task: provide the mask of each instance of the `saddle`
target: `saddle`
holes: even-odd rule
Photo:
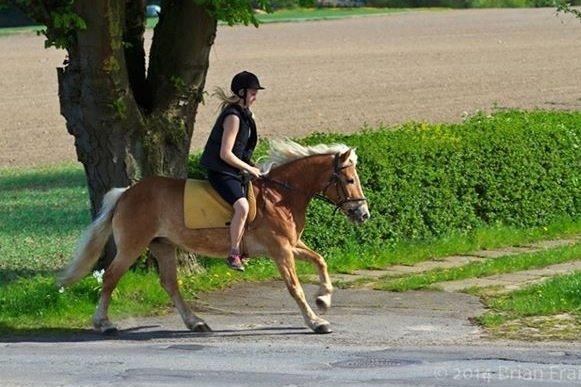
[[[228,228],[234,212],[233,207],[221,198],[208,181],[204,180],[187,179],[185,184],[184,193],[184,220],[186,228],[195,229],[220,228]],[[250,208],[246,224],[252,223],[256,216],[256,201],[251,183],[248,182],[246,192]]]

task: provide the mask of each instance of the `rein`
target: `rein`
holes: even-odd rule
[[[333,173],[329,181],[321,193],[316,193],[314,197],[332,205],[336,207],[332,215],[336,214],[337,210],[341,209],[344,204],[351,202],[358,202],[363,201],[367,202],[367,198],[349,198],[346,186],[348,184],[354,184],[353,180],[344,181],[341,175],[341,171],[349,166],[339,166],[340,153],[334,154],[333,169]],[[296,192],[297,189],[288,183],[279,181],[266,176],[262,176],[259,178],[269,183],[273,183],[278,185],[289,191],[295,190]],[[324,195],[329,188],[334,183],[337,190],[337,197],[344,197],[337,204]]]

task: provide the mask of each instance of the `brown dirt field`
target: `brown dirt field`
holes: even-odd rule
[[[218,85],[227,87],[233,74],[245,68],[257,73],[268,90],[262,92],[254,109],[257,116],[260,134],[266,136],[294,136],[316,131],[356,131],[365,123],[376,125],[380,122],[392,124],[410,120],[443,121],[459,121],[466,112],[492,108],[495,104],[502,107],[581,109],[581,23],[570,16],[555,16],[554,9],[494,9],[490,10],[461,10],[434,12],[414,12],[382,16],[315,22],[269,24],[259,27],[220,27],[211,60],[207,81],[208,92]],[[64,120],[59,113],[55,67],[62,63],[64,52],[53,49],[44,50],[42,37],[30,33],[0,37],[0,166],[25,166],[75,160],[74,139],[66,131]],[[214,99],[200,108],[193,140],[193,150],[203,146],[216,113],[216,104]],[[148,45],[152,33],[148,31]]]

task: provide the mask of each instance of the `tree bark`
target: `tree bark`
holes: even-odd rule
[[[59,97],[61,104],[61,114],[66,118],[68,131],[74,136],[78,159],[84,166],[88,182],[92,216],[96,216],[101,204],[102,197],[110,188],[126,186],[140,179],[144,157],[140,139],[145,126],[144,119],[136,102],[129,84],[122,43],[124,12],[124,2],[112,0],[88,1],[77,1],[77,13],[87,22],[87,29],[76,33],[76,46],[68,48],[68,65],[58,69]]]

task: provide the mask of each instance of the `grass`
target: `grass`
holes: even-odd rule
[[[0,305],[2,305],[0,331],[12,328],[26,329],[64,326],[71,328],[86,326],[94,310],[100,294],[100,285],[94,277],[88,277],[61,293],[56,285],[53,277],[43,276],[36,277],[20,279],[0,288]],[[127,312],[138,314],[151,313],[151,309],[167,306],[168,298],[157,284],[154,273],[128,273],[120,283],[114,294],[114,300],[123,299],[122,303],[112,302],[112,313],[117,314],[120,306]]]
[[[31,169],[0,169],[0,258],[0,285],[19,277],[51,272],[62,268],[69,258],[71,252],[82,229],[90,223],[89,203],[84,173],[80,166],[71,164]]]
[[[94,276],[88,276],[78,283],[66,289],[59,289],[53,276],[38,275],[30,278],[20,278],[0,287],[0,335],[16,331],[20,333],[32,332],[40,328],[58,328],[65,327],[69,329],[84,328],[88,326],[100,294],[101,285]],[[171,305],[170,299],[160,285],[157,272],[140,269],[129,272],[122,278],[112,297],[110,315],[114,320],[128,316],[154,315],[167,312]],[[194,299],[199,292],[218,289],[229,286],[238,281],[249,278],[256,281],[277,277],[275,266],[265,260],[259,259],[249,264],[245,275],[232,271],[219,261],[203,261],[208,272],[196,276],[180,277],[180,283],[186,299]]]
[[[482,316],[476,317],[478,322],[496,336],[514,339],[545,339],[578,340],[581,335],[581,271],[565,275],[557,276],[542,283],[530,286],[507,294],[493,295],[484,295],[483,299],[490,310]]]
[[[40,31],[44,29],[44,25],[29,25],[31,26],[11,27],[6,27],[0,28],[0,38],[3,37],[12,35],[16,34],[31,33],[37,33],[37,31]]]
[[[581,233],[581,219],[571,219],[567,217],[563,217],[543,226],[528,228],[523,228],[503,225],[485,226],[476,229],[469,233],[454,233],[446,236],[420,241],[403,241],[387,246],[368,247],[360,248],[356,246],[352,246],[346,250],[332,249],[326,254],[330,271],[349,274],[358,269],[381,269],[394,264],[412,265],[424,261],[456,254],[464,254],[483,249],[492,249],[505,246],[518,246],[536,241],[554,238],[562,238]]]
[[[511,318],[544,315],[549,315],[568,312],[581,315],[581,271],[577,271],[569,274],[554,277],[542,283],[530,286],[507,294],[503,294],[484,297],[488,307],[492,309],[488,316],[483,316],[482,321],[488,325],[495,325],[507,319]],[[496,316],[502,316],[501,319],[490,318]]]
[[[529,269],[544,267],[553,264],[576,260],[581,257],[581,243],[574,244],[576,245],[563,247],[535,253],[528,253],[511,256],[506,256],[494,259],[490,259],[483,262],[474,262],[460,267],[445,269],[436,269],[420,274],[393,279],[385,279],[377,282],[374,288],[379,290],[402,291],[422,289],[439,282],[457,280],[469,278],[490,276],[496,274],[509,273]]]
[[[260,23],[294,22],[341,19],[344,18],[382,15],[413,10],[410,8],[379,8],[361,7],[359,8],[306,8],[284,9],[278,10],[270,14],[258,14],[257,17]],[[0,37],[16,34],[36,32],[44,29],[44,25],[30,25],[32,26],[12,27],[0,28]],[[146,28],[154,28],[158,21],[158,18],[147,18],[146,23]],[[429,8],[414,8],[413,11],[422,10],[426,10]],[[219,25],[227,25],[223,21]]]
[[[88,326],[99,296],[100,286],[95,277],[89,276],[71,287],[60,292],[52,275],[41,274],[30,277],[22,277],[0,286],[0,335],[16,331],[23,333],[40,328],[84,328]],[[128,316],[132,317],[164,313],[170,310],[170,300],[159,284],[158,276],[155,272],[140,269],[126,273],[114,294],[110,311],[111,316],[114,320]],[[244,274],[232,271],[220,260],[201,259],[201,263],[206,269],[206,273],[193,276],[180,276],[180,284],[185,297],[190,300],[195,299],[201,292],[224,288],[240,281],[257,281],[280,278],[274,264],[266,259],[257,259],[250,262]],[[297,269],[300,275],[314,274],[313,267],[302,262],[297,262]],[[440,240],[440,247],[445,248],[445,242]],[[410,250],[414,245],[409,243]],[[579,246],[575,250],[578,255]],[[449,251],[454,251],[451,245]]]
[[[410,11],[428,10],[432,10],[428,8],[382,8],[361,7],[357,8],[304,8],[282,9],[269,14],[257,14],[256,16],[261,24],[288,22],[297,22],[341,19],[355,17],[375,16]],[[147,28],[153,28],[157,24],[158,18],[149,18],[147,21]],[[227,23],[220,22],[221,26]]]
[[[72,328],[87,327],[99,296],[99,286],[95,279],[90,276],[60,294],[53,275],[65,265],[82,231],[90,222],[88,196],[83,169],[78,165],[64,164],[57,166],[27,169],[0,169],[0,258],[0,331],[64,326]],[[165,310],[170,304],[169,298],[159,285],[156,273],[137,270],[127,274],[121,281],[111,308],[112,317],[150,314]],[[193,277],[182,278],[188,297],[193,298],[198,292],[227,286],[242,279],[262,280],[277,275],[274,266],[265,260],[257,260],[251,263],[244,277],[228,270],[222,262],[206,259],[201,261],[208,270],[205,274]]]
[[[326,20],[339,19],[351,17],[382,15],[413,10],[411,8],[381,8],[361,7],[359,8],[305,8],[283,9],[274,12],[270,14],[261,14],[256,16],[261,23],[286,22],[298,22],[303,21]],[[414,10],[422,10],[419,8]]]
[[[405,10],[404,8],[385,8],[363,7],[358,7],[356,8],[304,8],[284,9],[278,10],[270,14],[259,15],[260,20],[268,20],[278,18],[298,18],[314,16],[328,17],[339,16],[339,17],[355,15],[369,15],[390,13]]]

